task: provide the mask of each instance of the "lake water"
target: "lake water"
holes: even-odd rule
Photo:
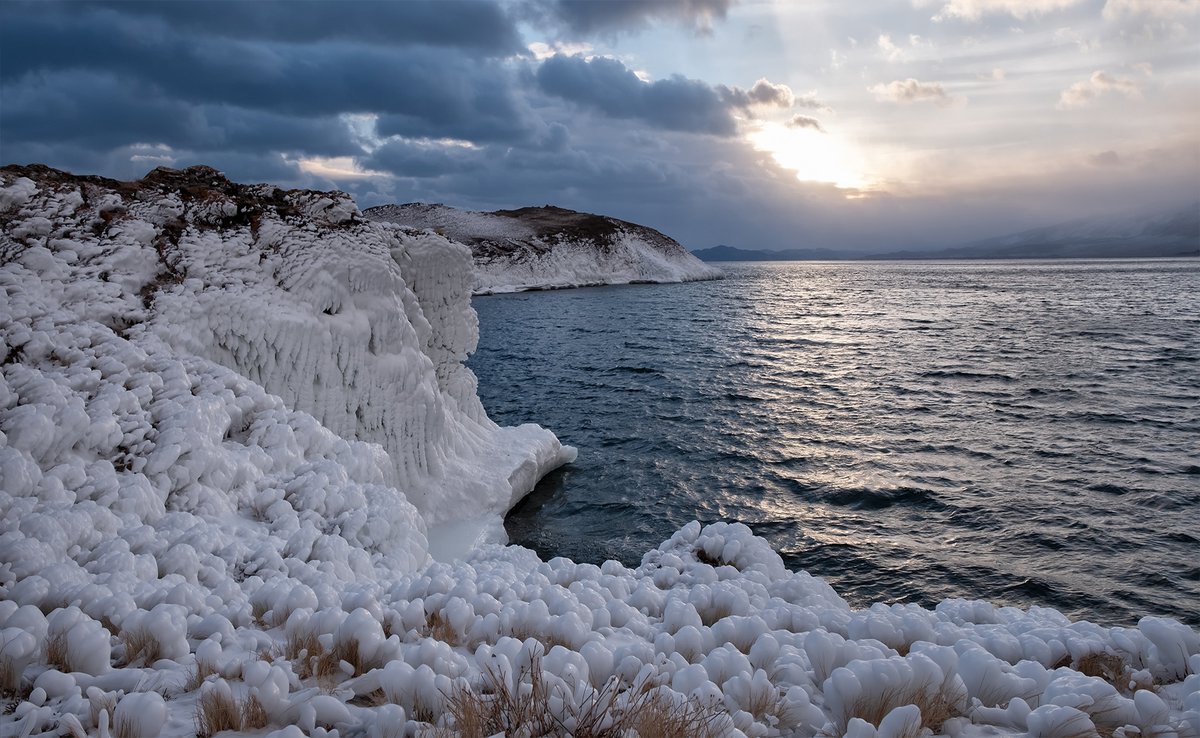
[[[1021,606],[1048,605],[1103,624],[1127,624],[1146,614],[1168,615],[1200,626],[1200,259],[1155,261],[792,263],[724,264],[726,280],[685,284],[622,286],[475,298],[481,326],[480,349],[471,360],[486,410],[499,423],[539,422],[579,449],[578,461],[547,477],[507,521],[510,538],[541,553],[598,563],[611,557],[630,564],[689,520],[743,522],[768,539],[789,565],[823,577],[853,604],[910,601],[930,606],[947,597],[963,597]]]

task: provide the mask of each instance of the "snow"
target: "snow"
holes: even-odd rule
[[[453,734],[449,706],[463,692],[543,694],[540,716],[565,734],[599,710],[608,723],[648,707],[701,716],[722,736],[994,736],[1200,736],[1200,635],[1177,622],[1148,616],[1131,628],[1074,622],[1052,609],[997,607],[982,601],[947,600],[934,608],[881,603],[855,611],[822,580],[788,569],[767,543],[741,524],[688,524],[631,568],[610,560],[599,567],[498,544],[500,515],[572,451],[536,425],[498,429],[482,412],[465,359],[476,338],[467,250],[436,235],[363,220],[344,195],[232,186],[211,170],[159,173],[133,186],[30,169],[0,171],[0,589],[0,735],[194,735],[204,704],[218,699],[262,720],[244,724],[243,734],[263,736],[417,736],[438,723]]]
[[[441,205],[408,204],[373,207],[364,214],[375,220],[400,224],[441,234],[458,242],[475,245],[473,293],[479,295],[614,284],[682,282],[720,278],[721,271],[704,263],[673,240],[654,230],[623,221],[550,208],[540,209],[541,229],[516,216],[468,211]],[[598,220],[613,230],[611,242],[580,229],[580,220],[593,223]],[[546,221],[560,221],[557,229],[545,230]]]

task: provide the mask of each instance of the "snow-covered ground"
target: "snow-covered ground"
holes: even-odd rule
[[[612,284],[682,282],[720,278],[721,271],[702,262],[675,241],[653,229],[607,217],[550,207],[486,213],[461,210],[443,205],[409,204],[372,207],[363,213],[369,218],[433,231],[471,247],[475,269],[474,294],[489,294]]]
[[[786,568],[766,543],[740,524],[688,525],[644,558],[638,569],[541,559],[523,548],[473,542],[546,471],[574,454],[539,427],[498,428],[485,417],[462,359],[476,340],[467,251],[437,236],[365,221],[344,195],[233,186],[212,170],[158,171],[138,184],[69,176],[50,170],[9,168],[0,179],[0,735],[192,736],[228,731],[267,736],[565,735],[718,736],[918,736],[924,730],[951,735],[1200,737],[1200,635],[1177,622],[1149,617],[1135,626],[1108,628],[1069,620],[1055,610],[998,608],[981,601],[945,601],[932,611],[908,604],[853,610],[823,581]]]

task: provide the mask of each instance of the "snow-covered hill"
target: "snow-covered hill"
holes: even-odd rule
[[[361,736],[808,736],[1089,736],[1200,737],[1200,635],[1175,621],[1148,617],[1132,628],[1073,623],[1054,610],[1004,608],[977,601],[945,601],[935,609],[881,604],[855,612],[824,581],[787,569],[766,542],[741,525],[691,523],[644,557],[639,568],[540,560],[529,550],[484,543],[449,564],[432,560],[430,547],[472,548],[482,519],[495,519],[546,470],[574,454],[541,427],[498,428],[484,416],[462,358],[475,344],[468,252],[438,236],[365,221],[345,195],[235,185],[211,169],[159,170],[134,183],[75,176],[42,167],[7,167],[0,177],[0,736]]]
[[[621,220],[549,206],[486,213],[466,211],[442,205],[415,204],[378,206],[364,211],[365,217],[434,231],[471,248],[475,269],[475,295],[608,284],[692,281],[719,278],[720,271],[701,262],[676,241],[653,229]]]

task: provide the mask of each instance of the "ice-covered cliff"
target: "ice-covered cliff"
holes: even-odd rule
[[[550,433],[534,426],[499,428],[486,417],[475,393],[475,378],[461,363],[478,338],[470,301],[467,250],[432,234],[410,235],[393,225],[365,221],[347,196],[236,185],[211,169],[156,170],[138,183],[121,183],[34,167],[3,170],[4,353],[18,384],[7,373],[5,477],[19,468],[76,468],[81,477],[69,487],[108,485],[114,493],[136,487],[160,506],[243,511],[246,505],[271,506],[262,496],[289,483],[264,477],[287,453],[315,464],[307,446],[344,445],[358,450],[337,464],[285,471],[313,477],[310,488],[370,467],[363,480],[394,491],[379,505],[400,510],[411,504],[422,516],[406,521],[417,535],[375,532],[391,545],[414,546],[426,526],[488,520],[494,533],[502,514],[548,470],[571,456]],[[38,500],[48,479],[29,471],[28,491]],[[368,514],[368,528],[399,513]]]
[[[714,279],[722,276],[719,270],[700,261],[674,240],[653,229],[613,218],[548,206],[484,213],[461,210],[443,205],[414,203],[367,208],[363,213],[367,218],[435,231],[471,248],[475,269],[474,294],[485,294],[610,284],[674,282]]]
[[[1200,635],[1176,622],[1148,616],[1134,627],[1101,627],[1040,608],[999,608],[980,601],[946,601],[934,609],[880,604],[856,612],[821,580],[785,568],[780,557],[743,525],[691,523],[645,556],[638,568],[539,559],[526,549],[485,544],[449,564],[431,560],[426,541],[468,545],[474,536],[461,521],[504,508],[542,472],[571,454],[541,428],[499,429],[484,417],[461,359],[475,340],[467,251],[439,237],[363,220],[344,195],[237,186],[210,169],[158,170],[135,184],[73,176],[38,166],[0,170],[0,736],[184,737],[247,734],[273,738],[418,736],[807,737],[917,738],[922,735],[1159,738],[1200,737]]]

